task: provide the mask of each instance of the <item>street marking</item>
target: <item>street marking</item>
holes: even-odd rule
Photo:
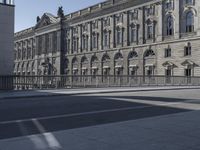
[[[200,110],[200,104],[187,103],[190,102],[194,102],[198,100],[186,100],[183,102],[165,102],[161,101],[145,100],[130,99],[126,98],[106,98],[112,100],[124,101],[136,103],[151,105],[156,106],[163,106],[168,107],[181,109],[194,110]]]
[[[32,142],[36,149],[41,150],[47,149],[48,148],[47,143],[40,135],[31,135],[26,137]],[[28,130],[24,123],[19,120],[17,123],[18,123],[20,130],[20,131],[24,137],[25,136],[28,135]]]
[[[62,149],[61,145],[60,144],[56,138],[52,133],[46,131],[45,129],[40,122],[36,119],[32,119],[32,121],[39,131],[44,137],[44,138],[46,141],[49,147],[50,148],[56,150]]]
[[[6,121],[0,122],[0,124],[4,124],[15,123],[19,121],[22,122],[29,121],[33,121],[35,119],[40,120],[44,120],[53,119],[65,117],[73,117],[80,116],[89,115],[102,113],[106,113],[119,111],[132,110],[147,108],[154,107],[152,106],[138,106],[136,107],[130,107],[120,108],[114,109],[110,109],[95,111],[86,112],[80,113],[66,114],[60,115],[50,116],[44,117],[34,118],[28,119],[16,120]]]

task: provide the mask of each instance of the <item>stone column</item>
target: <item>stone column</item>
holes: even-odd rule
[[[82,25],[80,25],[82,24],[78,25],[78,31],[79,39],[78,44],[79,42],[78,47],[78,52],[80,52],[81,54],[82,50]]]
[[[138,12],[138,16],[142,16],[137,18],[139,19],[138,20],[140,24],[140,27],[138,33],[138,38],[139,42],[137,43],[142,44],[146,43],[145,42],[145,7],[140,7],[142,8],[139,8]]]
[[[42,35],[42,54],[45,54],[45,35]]]
[[[157,39],[155,40],[159,41],[159,42],[163,40],[163,10],[165,9],[162,9],[163,5],[162,6],[162,2],[159,4],[158,4],[156,8],[157,8],[157,11],[158,15],[157,13],[158,18],[156,26],[156,31],[157,31],[156,35]]]
[[[72,47],[73,41],[73,30],[72,26],[69,30],[70,34],[70,38],[69,36],[70,42],[70,47],[69,45],[70,49],[69,52],[71,55],[73,52],[73,45]]]
[[[35,52],[36,55],[39,55],[39,37],[37,35],[36,39],[36,43]]]
[[[129,37],[128,34],[128,28],[129,30],[128,25],[128,20],[129,16],[128,18],[128,12],[124,12],[123,15],[123,20],[124,24],[123,22],[124,30],[122,30],[123,38],[123,46],[126,46],[124,47],[128,46]]]
[[[61,50],[61,31],[59,31],[61,30],[57,31],[57,41],[56,39],[57,43],[57,45],[56,43],[57,47],[57,52],[60,52]]]
[[[89,34],[88,39],[88,51],[92,51],[92,22],[89,22],[88,25],[88,36]]]
[[[174,16],[175,14],[175,27],[174,25],[175,33],[175,39],[179,39],[180,37],[181,30],[180,26],[181,20],[180,22],[181,17],[180,19],[182,13],[179,13],[180,9],[180,4],[179,0],[178,1],[176,0],[174,1],[175,5],[174,3],[175,8],[173,9],[175,9],[174,14],[175,12]]]
[[[111,29],[110,40],[110,46],[111,50],[113,48],[115,48],[115,15],[112,15],[110,18],[110,25]]]
[[[103,49],[103,20],[101,19],[99,19],[98,24],[98,29],[99,33],[98,42],[99,46],[98,46],[100,51],[101,50]]]

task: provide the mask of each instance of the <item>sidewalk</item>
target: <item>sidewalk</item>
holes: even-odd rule
[[[149,91],[168,90],[172,90],[191,89],[200,89],[200,86],[164,86],[160,87],[124,87],[118,88],[120,87],[101,88],[93,88],[67,89],[59,89],[43,90],[39,90],[21,91],[0,91],[0,99],[4,99],[19,98],[38,97],[57,96],[65,96],[84,94],[90,94],[105,93],[109,93],[128,92],[134,92]]]

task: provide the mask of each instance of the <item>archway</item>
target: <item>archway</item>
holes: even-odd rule
[[[151,76],[155,75],[155,69],[156,61],[156,57],[155,52],[151,49],[149,49],[145,51],[143,59],[144,61],[144,76]]]

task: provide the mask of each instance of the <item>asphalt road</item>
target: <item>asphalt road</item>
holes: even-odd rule
[[[181,90],[179,91],[168,91],[140,92],[134,93],[128,92],[118,93],[96,94],[73,96],[41,97],[43,98],[32,98],[10,99],[0,100],[0,139],[6,139],[36,134],[40,134],[46,132],[60,131],[65,130],[111,123],[138,119],[158,116],[178,113],[183,112],[191,111],[191,109],[184,108],[178,107],[168,107],[175,103],[184,102],[189,100],[193,102],[197,103],[199,99],[199,90]],[[136,101],[130,101],[132,100],[138,100]],[[159,103],[164,103],[164,105]]]

